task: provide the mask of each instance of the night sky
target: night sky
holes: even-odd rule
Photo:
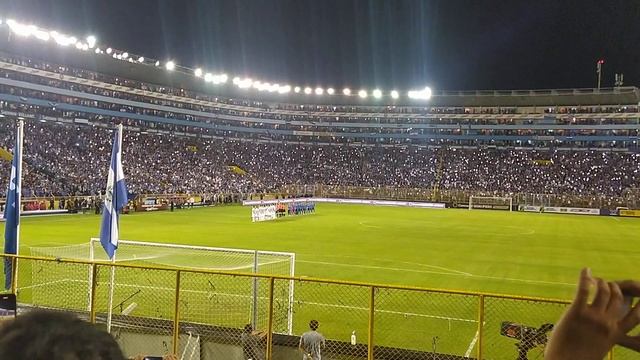
[[[436,89],[462,90],[596,87],[595,64],[598,58],[605,58],[603,86],[613,86],[614,73],[625,73],[625,85],[640,85],[640,1],[604,0],[527,0],[411,1],[407,0],[367,1],[345,0],[182,0],[169,1],[147,0],[56,0],[50,1],[0,0],[0,17],[28,22],[77,35],[96,34],[99,43],[152,58],[173,59],[181,65],[282,83],[341,88],[346,86],[356,88],[408,89],[429,85]]]

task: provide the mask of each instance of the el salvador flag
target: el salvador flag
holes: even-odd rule
[[[119,230],[119,213],[128,202],[127,196],[127,192],[121,160],[122,130],[121,126],[114,135],[113,147],[104,203],[100,235],[100,241],[109,258],[112,259],[118,246]]]
[[[6,221],[5,226],[5,236],[4,253],[9,254],[17,254],[18,246],[18,231],[20,217],[21,185],[20,179],[21,175],[21,128],[17,130],[16,142],[14,147],[10,179],[6,202],[5,206],[4,217]],[[6,257],[4,262],[5,282],[5,289],[11,289],[12,273],[12,260]]]

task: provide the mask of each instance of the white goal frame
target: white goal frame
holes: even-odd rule
[[[295,253],[257,250],[198,246],[164,243],[146,242],[126,240],[118,240],[118,247],[130,245],[182,249],[184,250],[232,253],[248,255],[253,257],[252,273],[257,274],[259,266],[259,257],[262,255],[269,255],[289,258],[289,272],[288,276],[292,278],[295,276]],[[293,318],[294,296],[294,280],[289,280],[289,288],[287,312],[287,334],[293,335]],[[253,287],[252,324],[255,328],[257,320],[258,296],[258,278],[253,278]],[[89,260],[93,262],[96,261],[94,246],[97,246],[101,252],[100,238],[91,238],[89,244]],[[114,267],[112,267],[110,295],[110,304],[112,301],[115,279]],[[93,279],[93,273],[90,269],[89,274],[89,284],[91,284]],[[89,305],[91,302],[92,292],[90,286],[89,291]],[[109,306],[109,313],[113,312],[112,306]],[[117,261],[115,254],[113,261]],[[210,270],[216,270],[213,266]]]
[[[473,210],[473,200],[475,199],[500,200],[508,200],[509,206],[508,212],[512,212],[513,210],[513,198],[511,197],[504,197],[484,196],[473,196],[473,195],[469,197],[468,208],[469,210]]]

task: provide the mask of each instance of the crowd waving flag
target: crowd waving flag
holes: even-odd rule
[[[119,213],[128,202],[128,196],[122,166],[122,125],[120,125],[114,135],[113,146],[104,202],[102,220],[100,234],[100,241],[109,258],[113,259],[118,246],[119,230]]]
[[[11,168],[11,172],[4,213],[5,222],[5,235],[4,254],[17,254],[19,245],[19,233],[20,213],[21,195],[22,151],[23,129],[23,122],[19,120],[17,128]],[[5,280],[5,289],[10,289],[12,285],[13,262],[11,258],[5,258],[4,264]]]

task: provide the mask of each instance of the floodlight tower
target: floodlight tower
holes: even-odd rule
[[[600,90],[601,86],[601,80],[602,66],[604,63],[604,59],[599,59],[597,62],[597,89]]]

